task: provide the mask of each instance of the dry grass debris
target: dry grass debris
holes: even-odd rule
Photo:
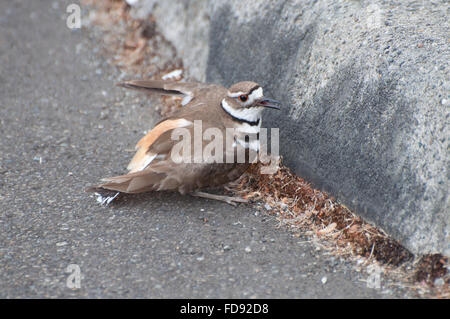
[[[125,2],[121,0],[81,0],[84,5],[95,7],[95,11],[90,11],[90,23],[100,27],[104,33],[102,49],[104,56],[113,57],[112,62],[120,69],[137,76],[148,78],[156,78],[160,79],[162,75],[171,71],[182,68],[182,60],[178,58],[176,50],[173,45],[162,36],[157,29],[155,18],[151,16],[146,19],[134,19],[130,14],[130,6]]]
[[[387,265],[397,266],[406,261],[412,260],[413,255],[407,250],[380,230],[364,221],[353,213],[346,207],[324,192],[314,188],[302,178],[297,176],[280,163],[278,171],[272,175],[259,173],[263,164],[259,163],[252,165],[250,169],[242,176],[233,190],[245,198],[263,201],[271,207],[271,212],[276,214],[280,224],[289,226],[307,234],[333,241],[342,254],[354,254],[364,257],[370,258]]]
[[[417,282],[423,282],[429,284],[427,285],[435,286],[438,279],[442,279],[441,284],[444,285],[448,285],[450,282],[450,277],[446,276],[448,272],[448,258],[440,254],[429,254],[421,257],[417,264],[416,269],[414,276],[414,280]]]

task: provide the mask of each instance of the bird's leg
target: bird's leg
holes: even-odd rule
[[[240,183],[236,181],[232,182],[230,182],[223,186],[225,190],[232,192],[234,187],[235,189]]]
[[[236,206],[236,202],[244,203],[248,203],[248,200],[240,197],[236,197],[221,195],[212,194],[198,191],[196,191],[189,194],[193,196],[199,197],[216,200],[225,202],[231,205]]]

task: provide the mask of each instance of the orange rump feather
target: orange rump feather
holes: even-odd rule
[[[144,163],[152,157],[156,156],[158,154],[150,154],[148,151],[153,143],[164,133],[172,129],[184,127],[188,126],[193,123],[189,121],[184,119],[178,119],[174,120],[166,120],[160,123],[156,126],[149,132],[137,143],[136,147],[137,151],[136,153],[130,162],[127,168],[130,172],[134,172],[144,168]]]

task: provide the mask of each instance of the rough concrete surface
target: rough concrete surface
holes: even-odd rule
[[[135,14],[151,12],[156,16],[162,31],[184,57],[186,68],[192,77],[228,85],[240,80],[254,80],[263,85],[267,94],[284,102],[283,112],[267,114],[265,126],[280,127],[280,151],[287,165],[316,186],[329,192],[366,219],[384,229],[415,253],[441,252],[450,256],[450,220],[448,192],[448,123],[450,99],[449,68],[450,54],[448,36],[450,30],[448,22],[449,7],[447,1],[270,1],[211,1],[207,0],[181,1],[139,0],[134,8]]]
[[[85,186],[98,182],[100,178],[124,172],[136,142],[158,119],[153,109],[158,100],[148,100],[134,92],[127,92],[113,85],[123,75],[104,60],[99,53],[98,38],[91,38],[88,30],[69,30],[66,26],[66,7],[71,1],[43,1],[16,0],[0,2],[0,235],[0,298],[90,297],[95,298],[219,297],[252,298],[318,298],[362,298],[405,297],[405,292],[387,285],[383,276],[381,290],[366,287],[367,273],[355,271],[352,264],[334,257],[302,238],[295,238],[284,228],[278,228],[274,218],[245,205],[234,208],[226,204],[175,194],[160,193],[129,196],[107,207],[100,206],[93,196],[83,192]],[[66,285],[69,274],[65,271],[70,264],[79,265],[81,273],[81,289],[70,290]]]

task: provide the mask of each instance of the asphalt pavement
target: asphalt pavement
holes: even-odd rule
[[[296,238],[286,228],[278,227],[275,217],[250,205],[241,205],[236,208],[224,203],[170,193],[153,193],[126,196],[106,207],[99,205],[94,195],[83,192],[85,187],[97,183],[100,178],[124,173],[136,142],[159,118],[154,106],[159,100],[150,100],[136,92],[128,92],[113,85],[125,76],[101,56],[97,39],[87,30],[70,30],[66,25],[66,6],[70,1],[0,1],[0,298],[59,298],[63,297],[100,298],[389,298],[403,296],[389,287],[374,290],[366,285],[367,274],[355,270],[354,263],[333,256],[303,238]],[[69,273],[65,271],[72,263],[80,272],[80,289],[67,284]]]

